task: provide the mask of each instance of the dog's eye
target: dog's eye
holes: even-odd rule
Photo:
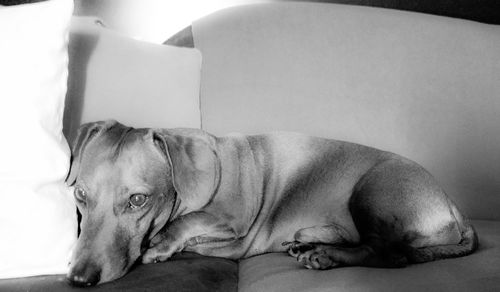
[[[132,196],[131,194],[129,201],[132,208],[142,207],[146,202],[148,197],[144,194],[133,194]]]
[[[75,187],[74,191],[74,195],[77,200],[84,203],[86,200],[86,195],[85,191],[81,188],[79,187]]]

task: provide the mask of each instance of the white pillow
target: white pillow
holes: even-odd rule
[[[89,17],[73,17],[69,47],[70,61],[69,68],[70,72],[65,117],[65,131],[68,137],[74,138],[76,130],[81,123],[99,120],[115,119],[124,124],[135,127],[145,127],[164,128],[183,127],[200,128],[201,124],[199,97],[202,54],[196,49],[155,44],[136,40],[108,29],[96,24],[96,19]]]
[[[0,151],[0,278],[21,277],[44,274],[66,273],[72,247],[76,239],[77,227],[74,200],[64,183],[69,167],[70,151],[62,132],[62,119],[66,89],[68,57],[67,53],[68,29],[74,1],[62,0],[51,0],[44,2],[6,7],[0,6],[0,132],[1,136]]]

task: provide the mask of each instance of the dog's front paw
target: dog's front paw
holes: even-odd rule
[[[145,264],[163,262],[165,261],[173,255],[173,252],[169,251],[164,251],[160,250],[157,248],[149,248],[142,256],[142,263]]]
[[[158,243],[147,250],[142,256],[142,263],[145,264],[163,262],[169,258],[176,252],[180,251],[182,248],[180,247],[176,248],[176,245],[168,243],[164,241]]]

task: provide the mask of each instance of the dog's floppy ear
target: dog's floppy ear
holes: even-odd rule
[[[83,152],[85,148],[91,140],[95,137],[103,130],[111,127],[118,123],[112,119],[107,121],[103,121],[87,123],[80,126],[78,130],[77,135],[75,139],[72,144],[72,152],[71,165],[70,170],[66,179],[66,183],[70,186],[74,184],[78,175],[81,158]]]
[[[172,175],[173,185],[183,206],[187,209],[194,210],[198,210],[207,204],[215,193],[219,183],[220,177],[220,161],[215,151],[205,137],[194,135],[179,135],[171,134],[164,130],[152,130],[152,137],[156,147],[164,154],[172,169]]]

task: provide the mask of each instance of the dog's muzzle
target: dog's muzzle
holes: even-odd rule
[[[71,270],[71,271],[67,277],[67,281],[73,286],[82,287],[94,286],[99,282],[101,275],[101,270],[96,265],[92,264],[86,264],[75,268]]]

